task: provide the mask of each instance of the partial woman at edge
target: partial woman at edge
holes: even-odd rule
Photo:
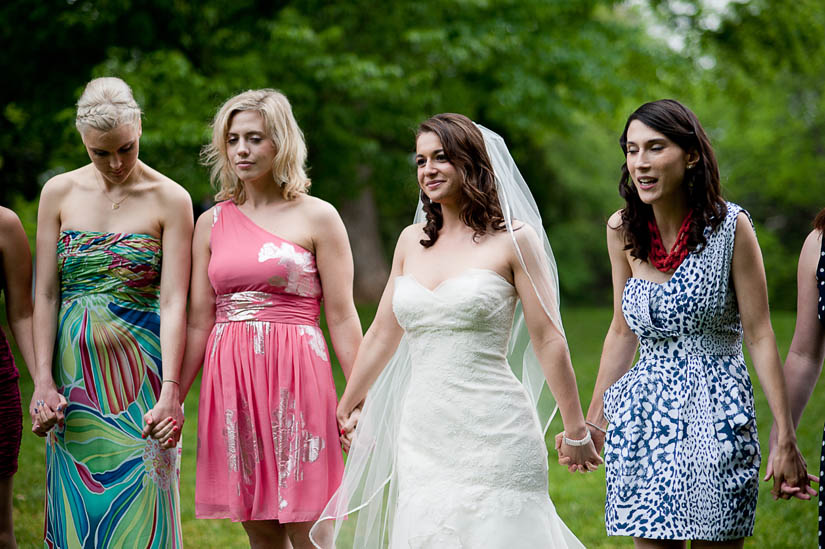
[[[12,210],[0,206],[0,283],[5,299],[6,320],[19,350],[30,374],[34,377],[34,359],[32,327],[33,306],[31,297],[32,291],[32,260],[28,239],[20,220]],[[21,397],[18,380],[19,372],[13,356],[10,344],[4,331],[0,329],[0,505],[0,547],[16,547],[13,523],[13,477],[18,469],[18,457],[22,436]],[[33,433],[43,432],[38,422],[39,403],[32,399],[29,409]]]
[[[797,284],[797,310],[794,334],[784,365],[784,374],[787,385],[794,428],[798,427],[802,414],[812,395],[821,373],[825,352],[825,237],[825,210],[821,210],[814,220],[814,228],[805,239],[798,261]],[[818,526],[818,543],[820,548],[825,547],[825,507],[823,503],[823,488],[821,482],[819,487]],[[822,457],[819,468],[820,478],[810,477],[818,482],[825,474],[825,434],[823,434]],[[771,431],[770,454],[776,452],[778,428],[775,423]],[[772,464],[768,463],[765,480],[774,475]],[[787,498],[795,495],[793,491],[786,489],[780,497]],[[810,489],[806,494],[798,496],[804,499],[804,495],[815,495]]]

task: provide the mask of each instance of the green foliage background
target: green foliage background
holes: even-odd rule
[[[695,110],[712,136],[720,160],[726,196],[751,210],[760,233],[774,307],[793,308],[796,255],[813,216],[822,205],[824,150],[825,11],[817,0],[739,0],[723,3],[698,0],[459,0],[375,3],[363,0],[345,2],[305,1],[73,0],[35,4],[18,0],[0,6],[3,66],[6,83],[0,90],[0,201],[25,209],[48,177],[88,161],[73,126],[73,103],[92,76],[115,74],[129,81],[145,111],[141,158],[188,187],[198,205],[207,206],[211,194],[206,171],[198,163],[198,152],[209,136],[209,121],[222,100],[244,89],[273,86],[288,94],[308,141],[314,193],[339,205],[369,189],[376,206],[384,257],[389,255],[399,230],[411,219],[416,190],[410,158],[415,124],[435,112],[460,111],[503,134],[536,196],[556,251],[564,297],[574,303],[604,303],[609,297],[609,267],[604,250],[603,221],[621,205],[616,189],[621,154],[616,141],[627,115],[641,103],[666,96],[680,99]]]
[[[609,294],[609,273],[604,251],[603,221],[621,204],[615,191],[621,155],[616,141],[628,113],[644,101],[672,96],[692,106],[707,127],[718,150],[726,194],[753,212],[763,242],[774,307],[793,307],[795,256],[817,208],[823,162],[823,78],[825,17],[816,0],[733,2],[711,11],[701,0],[639,1],[456,0],[385,3],[380,10],[365,0],[330,2],[76,0],[38,4],[14,0],[1,7],[3,51],[5,75],[0,122],[0,201],[17,206],[37,198],[40,185],[52,175],[88,161],[73,126],[73,104],[91,76],[115,74],[130,82],[145,112],[142,158],[189,188],[197,205],[208,206],[211,193],[206,172],[198,163],[199,148],[209,139],[209,119],[225,98],[247,88],[276,87],[288,95],[309,143],[313,192],[337,205],[370,189],[377,211],[384,256],[388,256],[399,230],[410,220],[416,191],[409,158],[415,124],[435,112],[460,111],[504,135],[539,202],[557,254],[564,297],[575,303],[604,303]]]

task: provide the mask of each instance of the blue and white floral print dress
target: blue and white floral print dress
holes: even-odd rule
[[[817,315],[820,323],[825,324],[825,238],[821,238],[821,243],[820,256],[817,267],[816,274],[818,293]],[[818,545],[820,549],[825,548],[825,506],[825,488],[820,481],[818,493],[819,497],[818,518]],[[820,479],[825,478],[825,428],[823,428],[823,439],[820,464]]]
[[[707,245],[688,255],[669,281],[661,284],[630,277],[624,289],[622,304],[625,319],[641,343],[638,363],[604,393],[604,410],[610,425],[606,439],[606,524],[608,534],[655,539],[697,539],[717,541],[741,538],[752,534],[757,497],[760,455],[751,384],[742,352],[742,330],[731,273],[737,215],[745,210],[729,202],[725,219],[713,232],[706,228]]]

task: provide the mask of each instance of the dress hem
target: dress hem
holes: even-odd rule
[[[216,519],[228,519],[235,523],[252,521],[273,520],[283,523],[315,522],[321,517],[321,512],[316,513],[294,514],[286,517],[272,516],[251,516],[247,518],[240,518],[237,516],[233,516],[229,513],[219,512],[207,513],[195,512],[195,519],[205,519],[209,520]]]
[[[693,540],[717,542],[726,541],[731,541],[748,538],[753,536],[753,529],[748,532],[741,535],[729,536],[704,536],[700,535],[692,536],[688,535],[674,536],[653,535],[649,536],[640,535],[640,533],[624,532],[612,532],[607,530],[607,537],[630,537],[643,539],[658,540],[686,541]]]

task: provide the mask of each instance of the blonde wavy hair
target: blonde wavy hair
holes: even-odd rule
[[[216,201],[232,199],[237,205],[245,202],[246,198],[243,183],[234,172],[227,151],[227,135],[233,116],[240,111],[258,111],[263,118],[266,134],[276,147],[276,152],[272,165],[273,179],[280,184],[282,196],[289,201],[308,191],[311,181],[306,175],[305,166],[307,155],[307,149],[303,135],[293,115],[289,100],[281,93],[273,88],[247,91],[228,99],[218,111],[212,123],[212,140],[201,152],[201,162],[210,168],[210,180],[218,190],[215,196]]]
[[[89,127],[105,132],[113,130],[123,124],[133,124],[136,128],[139,127],[142,113],[140,108],[133,96],[130,86],[120,78],[112,77],[102,77],[91,80],[86,86],[77,103],[76,126],[81,134]]]

